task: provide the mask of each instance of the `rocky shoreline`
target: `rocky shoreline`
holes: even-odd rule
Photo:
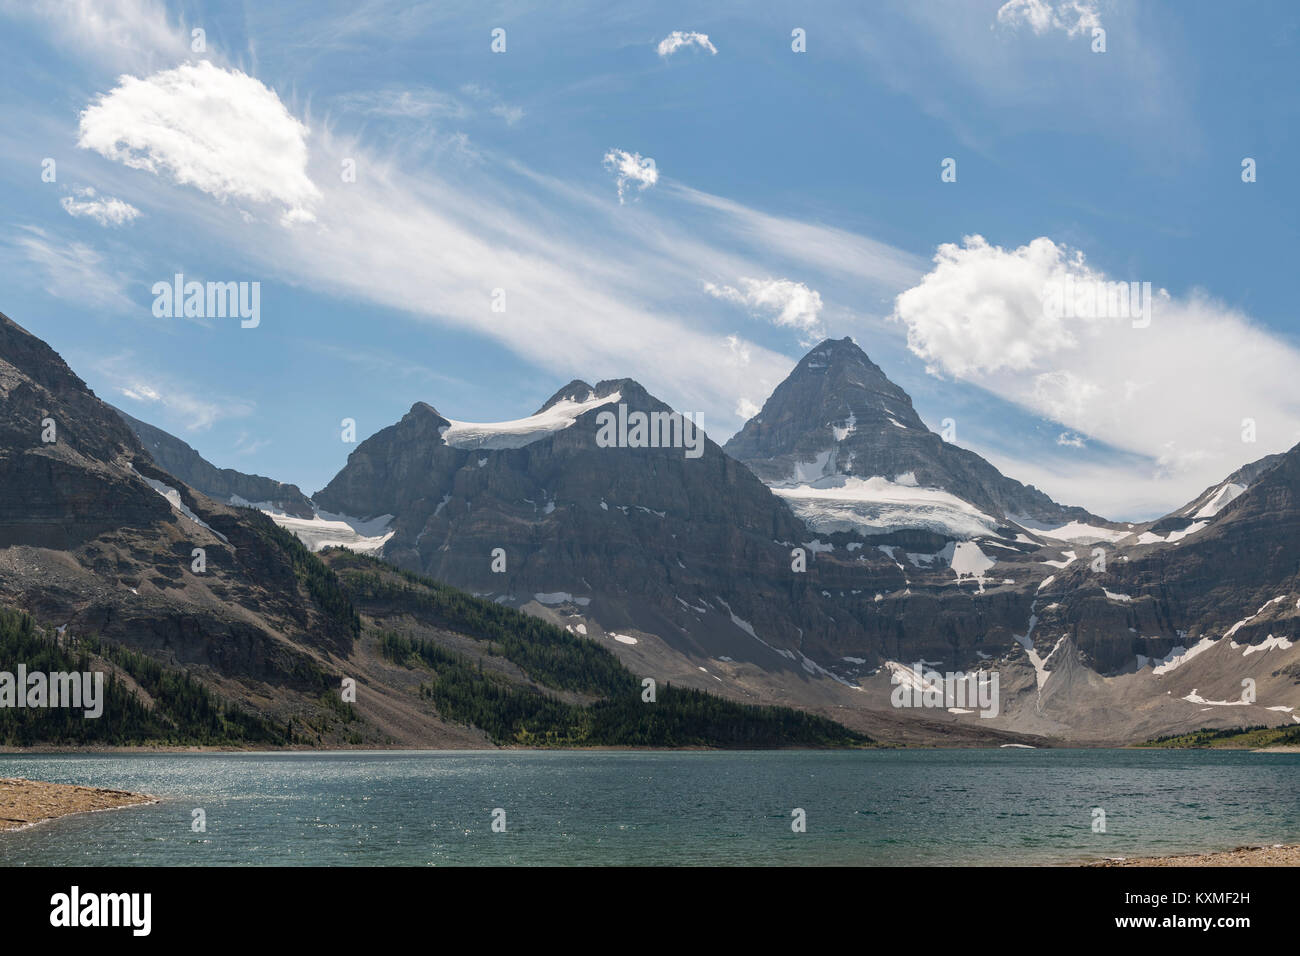
[[[19,829],[49,820],[73,814],[114,809],[157,802],[153,796],[125,791],[35,781],[19,778],[0,778],[0,831]]]
[[[1300,866],[1300,845],[1275,844],[1270,846],[1244,846],[1228,851],[1158,857],[1119,858],[1093,862],[1086,865],[1104,867],[1251,867]]]

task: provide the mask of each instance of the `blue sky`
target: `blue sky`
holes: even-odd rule
[[[347,459],[339,422],[352,417],[362,439],[425,400],[453,419],[484,421],[526,416],[567,380],[630,376],[725,440],[820,336],[851,336],[910,394],[930,427],[954,418],[959,442],[1061,501],[1129,520],[1168,511],[1245,462],[1300,442],[1300,362],[1295,299],[1300,9],[1289,3],[1142,3],[1036,0],[838,4],[657,4],[645,13],[590,4],[49,2],[38,7],[0,0],[0,175],[5,313],[52,344],[101,397],[184,438],[215,463],[320,489]],[[1044,319],[1042,289],[1063,280],[1150,282],[1158,297],[1147,328],[1111,318]],[[260,325],[241,329],[238,319],[155,317],[152,287],[179,272],[189,280],[261,283]],[[956,182],[940,181],[943,159],[956,159]],[[793,29],[806,31],[806,53],[791,50]],[[1255,160],[1256,182],[1242,182],[1244,158]],[[493,29],[505,29],[505,52],[491,50]],[[504,289],[505,312],[492,311],[493,289]]]

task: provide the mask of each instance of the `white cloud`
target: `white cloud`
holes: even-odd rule
[[[1153,297],[1148,326],[1123,317],[1062,313],[1048,306],[1051,291],[1068,282],[1080,290],[1108,279],[1079,254],[1042,236],[1016,249],[1003,249],[975,236],[939,247],[933,271],[896,299],[893,318],[906,326],[909,347],[935,373],[972,383],[1071,430],[1147,460],[1146,472],[1129,470],[1129,478],[1165,478],[1173,501],[1185,500],[1245,462],[1292,446],[1300,437],[1300,398],[1292,384],[1300,378],[1300,350],[1230,308],[1197,292],[1179,299],[1162,292]],[[1242,442],[1242,419],[1257,422],[1258,443]]]
[[[232,406],[205,400],[183,390],[159,385],[140,379],[132,379],[116,387],[117,391],[125,397],[141,403],[158,405],[177,418],[187,431],[203,431],[224,418],[249,414],[252,408],[245,403]]]
[[[751,360],[751,351],[748,343],[736,335],[730,335],[724,340],[729,350],[729,363],[736,366],[744,366],[749,364]]]
[[[649,157],[643,157],[639,154],[617,149],[611,149],[604,155],[603,162],[604,167],[615,174],[620,204],[624,202],[625,194],[629,185],[633,185],[638,191],[642,191],[656,184],[658,180],[658,171],[654,160]]]
[[[282,204],[287,222],[312,220],[320,193],[306,173],[308,128],[289,113],[276,94],[261,82],[237,70],[225,70],[203,61],[152,74],[146,80],[124,75],[117,86],[81,113],[78,145],[133,168],[168,174],[178,183],[191,185],[224,201],[230,198]]]
[[[503,103],[499,103],[494,105],[490,108],[490,112],[504,120],[507,125],[513,125],[519,121],[524,115],[523,109],[516,106],[511,106]]]
[[[819,318],[823,306],[820,294],[802,283],[786,279],[761,279],[742,277],[739,281],[741,289],[730,286],[705,283],[705,291],[715,297],[744,305],[756,312],[767,313],[776,325],[795,328],[802,332],[801,343],[809,346],[825,336]]]
[[[658,43],[657,49],[658,55],[662,57],[670,56],[681,48],[694,45],[716,56],[717,50],[706,34],[695,32],[674,31]]]
[[[998,23],[1013,28],[1026,25],[1037,35],[1041,35],[1053,29],[1065,31],[1069,36],[1080,35],[1102,25],[1096,5],[1086,0],[1009,0],[999,8],[996,16]]]
[[[125,386],[118,386],[118,391],[126,397],[136,401],[145,402],[158,402],[162,401],[162,396],[157,390],[145,383],[133,383]]]
[[[62,208],[72,216],[92,218],[102,226],[117,226],[131,221],[140,215],[139,210],[130,204],[113,197],[97,197],[95,190],[89,186],[82,189],[73,189],[74,196],[65,196],[59,201]]]
[[[746,397],[741,397],[738,401],[735,410],[736,416],[747,421],[756,415],[761,411],[761,407]]]
[[[1122,318],[1071,319],[1063,308],[1049,308],[1049,293],[1104,281],[1104,276],[1086,266],[1083,255],[1042,236],[1015,250],[1006,251],[977,235],[965,237],[961,246],[951,243],[940,245],[934,258],[935,267],[915,286],[897,297],[894,317],[906,323],[909,346],[914,353],[956,377],[964,377],[977,372],[1031,369],[1057,353],[1077,348],[1080,335],[1098,332],[1103,325],[1129,324]]]
[[[1082,436],[1068,432],[1062,432],[1058,437],[1056,441],[1057,445],[1082,449],[1086,447],[1086,442]]]

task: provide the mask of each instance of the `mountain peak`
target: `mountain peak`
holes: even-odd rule
[[[804,367],[821,365],[825,366],[853,364],[865,366],[880,373],[879,368],[850,336],[840,339],[826,339],[806,353],[798,365]]]
[[[422,401],[416,401],[411,407],[404,419],[410,419],[417,420],[431,417],[436,419],[445,424],[447,421],[434,406]]]
[[[542,405],[535,414],[540,414],[561,401],[583,402],[596,390],[591,385],[581,379],[575,379],[562,387],[547,400]]]
[[[763,479],[779,481],[799,470],[796,464],[813,460],[855,432],[873,435],[876,443],[886,443],[896,430],[930,434],[913,408],[909,395],[886,376],[851,338],[825,340],[807,353],[767,400],[759,414],[750,420],[726,445],[727,452],[751,465]],[[840,462],[842,470],[853,467],[847,457]]]
[[[807,353],[754,417],[723,447],[773,487],[837,485],[820,500],[808,493],[792,506],[816,530],[832,531],[844,525],[883,530],[889,523],[880,519],[878,498],[885,493],[907,497],[913,487],[941,491],[969,503],[979,514],[982,527],[991,528],[1013,515],[1062,524],[1091,517],[1079,509],[1064,509],[1037,490],[1007,478],[976,454],[945,441],[926,426],[913,407],[910,396],[894,383],[851,338],[825,340]],[[847,503],[847,487],[882,479],[888,488],[857,490],[870,501]],[[950,527],[970,529],[964,518]]]
[[[819,386],[825,401],[835,405],[875,407],[888,413],[892,419],[903,422],[906,427],[924,427],[912,409],[910,396],[889,378],[849,336],[842,339],[827,339],[811,350],[801,359],[787,381],[800,377],[815,378],[825,383]]]

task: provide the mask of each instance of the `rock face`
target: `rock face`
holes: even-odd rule
[[[6,317],[0,315],[0,547],[15,545],[55,548],[71,548],[121,524],[147,524],[168,514],[168,504],[129,472],[128,462],[141,454],[137,440],[119,419],[101,414],[103,406],[45,343],[31,336]]]
[[[888,531],[909,525],[928,498],[936,520],[927,523],[932,529],[962,537],[974,537],[1017,518],[1056,527],[1076,521],[1102,527],[1110,524],[1080,508],[1061,506],[1037,489],[1004,476],[980,456],[931,432],[916,414],[909,396],[886,376],[850,338],[825,341],[809,352],[751,420],[723,447],[786,497],[797,512],[814,526],[832,530]],[[906,504],[911,499],[913,515],[901,514],[894,502]],[[925,489],[937,490],[958,501],[923,493]]]
[[[151,457],[162,469],[211,498],[229,504],[247,504],[275,509],[297,517],[310,518],[314,514],[310,501],[296,486],[226,468],[219,469],[198,454],[191,446],[166,432],[131,416],[119,409],[113,408],[134,433]]]
[[[70,633],[90,633],[143,650],[170,666],[191,667],[225,678],[246,678],[320,693],[330,656],[349,652],[353,636],[349,625],[319,607],[298,579],[291,554],[268,519],[255,511],[219,505],[159,468],[121,417],[94,395],[51,348],[4,316],[0,316],[0,603],[30,612],[42,623],[67,627]],[[195,548],[203,551],[204,570],[194,570]]]
[[[496,739],[529,739],[523,713],[548,713],[552,728],[563,726],[580,741],[585,727],[534,698],[536,691],[577,706],[593,696],[626,709],[625,690],[642,704],[636,679],[597,647],[437,583],[408,588],[395,567],[338,553],[327,556],[355,572],[348,582],[259,510],[221,504],[160,468],[122,417],[95,397],[50,348],[0,315],[0,608],[22,610],[36,620],[40,645],[84,654],[92,669],[108,671],[164,734],[186,719],[191,740],[252,728],[257,742],[377,746],[483,746]],[[589,412],[616,399],[642,407],[652,402],[633,382],[600,385],[601,399],[579,383],[550,402],[538,420],[490,429],[449,421],[420,405],[403,422],[355,453],[355,466],[335,483],[341,491],[367,496],[347,505],[353,512],[372,506],[402,512],[400,546],[413,561],[426,553],[449,578],[457,562],[486,569],[489,549],[503,544],[522,571],[514,584],[551,581],[569,543],[528,520],[559,509],[519,505],[516,490],[554,504],[548,485],[584,493],[597,487],[587,477],[566,485],[538,458],[544,484],[508,467],[532,456],[531,434],[585,421],[551,452],[562,458],[566,441],[593,457]],[[599,448],[599,454],[635,459],[625,470],[628,494],[668,496],[703,479],[739,497],[771,495],[740,465],[700,443],[700,458],[644,458],[640,449]],[[705,703],[722,724],[694,719],[691,702],[674,691],[673,727],[656,731],[664,741],[689,730],[699,742],[749,741],[760,729],[771,740],[809,740],[806,720]],[[414,638],[464,658],[459,667],[491,673],[491,687],[466,703],[455,684],[436,705],[425,689],[437,672],[386,652],[386,640]],[[452,509],[471,546],[457,554],[421,540],[420,531],[447,532],[425,471],[470,487],[505,488],[500,502],[486,495]],[[583,565],[598,581],[621,581],[628,604],[638,601],[637,573],[657,573],[638,559],[638,533],[667,545],[654,526],[632,522],[601,556],[611,566]],[[762,527],[736,527],[757,512],[736,506],[722,518],[694,514],[708,539],[735,534],[742,553],[764,536],[796,527],[787,510],[774,500]],[[208,482],[216,473],[182,444],[162,434],[151,444]],[[307,519],[276,511],[278,520],[309,528],[333,522],[306,503]],[[641,739],[608,720],[601,739]],[[191,679],[214,694],[222,708],[210,710]],[[344,678],[358,691],[354,707],[338,694]],[[488,532],[479,517],[507,528]],[[684,519],[674,525],[683,535],[693,527]],[[856,739],[832,727],[833,739]],[[530,563],[526,545],[540,548]]]
[[[470,590],[522,604],[535,600],[544,605],[576,607],[599,617],[606,630],[637,626],[694,653],[764,660],[768,666],[787,667],[803,636],[812,644],[836,631],[863,636],[853,620],[834,621],[811,595],[807,577],[790,573],[790,548],[808,536],[787,507],[744,467],[704,438],[697,458],[684,447],[602,447],[598,440],[603,415],[672,412],[632,380],[566,385],[532,417],[488,427],[450,421],[426,404],[417,403],[401,421],[360,443],[340,473],[312,499],[323,510],[367,517],[392,513],[394,534],[382,551],[387,560]],[[881,559],[858,577],[891,590],[902,582],[896,568]]]
[[[698,459],[677,448],[602,447],[598,439],[602,414],[672,411],[634,381],[570,382],[530,418],[487,426],[453,422],[423,403],[358,446],[341,472],[312,499],[322,510],[368,518],[394,514],[382,556],[399,565],[520,607],[535,602],[614,632],[631,628],[654,634],[684,653],[698,657],[752,662],[766,669],[850,679],[861,666],[873,667],[883,659],[975,660],[985,650],[1013,645],[1013,631],[1029,616],[1029,584],[1048,573],[1024,556],[1037,545],[1004,544],[998,556],[1004,573],[1015,572],[1018,590],[971,572],[961,583],[949,565],[956,546],[941,535],[919,529],[868,542],[853,533],[813,533],[750,470],[707,440]]]

